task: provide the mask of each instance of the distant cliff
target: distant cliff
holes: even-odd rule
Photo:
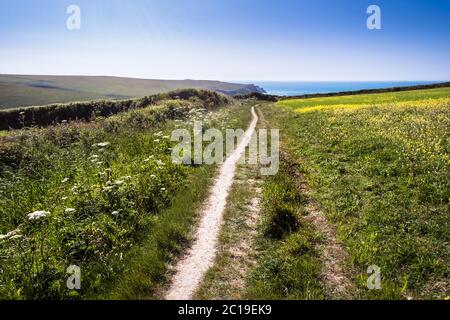
[[[249,84],[249,85],[244,86],[241,88],[236,89],[232,90],[215,90],[218,92],[228,95],[233,95],[231,96],[238,95],[244,95],[253,93],[266,94],[267,92],[262,88],[253,84]]]

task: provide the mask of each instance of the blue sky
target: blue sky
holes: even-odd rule
[[[384,1],[346,0],[150,0],[1,0],[0,5],[0,73],[104,75],[173,79],[268,80],[337,81],[450,80],[450,0],[388,0]],[[370,4],[380,5],[382,13],[382,30],[368,30],[366,26],[367,15],[366,10]],[[76,3],[81,9],[81,29],[72,31],[66,29],[66,7]]]

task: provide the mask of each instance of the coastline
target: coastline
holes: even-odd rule
[[[447,82],[445,81],[439,81],[434,81],[357,81],[353,82],[349,81],[258,81],[248,82],[255,86],[264,89],[265,92],[270,95],[294,97],[297,96],[351,92],[357,92],[365,90],[381,90],[386,89],[434,85]],[[240,83],[247,83],[244,81],[240,81]]]

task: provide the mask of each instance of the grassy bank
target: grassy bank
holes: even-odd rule
[[[166,264],[177,252],[176,248],[187,242],[189,228],[194,220],[196,203],[202,198],[214,169],[173,164],[170,157],[174,143],[169,141],[170,132],[177,127],[191,130],[193,121],[203,119],[205,126],[223,127],[240,125],[246,118],[233,107],[217,109],[220,105],[197,99],[184,100],[165,100],[156,105],[92,121],[67,123],[42,129],[36,128],[12,132],[2,137],[1,152],[0,197],[0,297],[4,299],[53,299],[109,297],[119,297],[115,289],[127,286],[130,295],[139,298],[150,297],[156,286],[164,277]],[[66,289],[66,269],[70,264],[81,267],[82,287],[78,292]],[[131,290],[130,285],[138,273],[140,265],[149,276],[148,282],[139,283],[140,288],[145,285],[145,295],[141,289]],[[139,259],[139,249],[143,244],[149,261],[146,269]],[[136,272],[129,274],[131,264]]]
[[[348,264],[362,298],[444,298],[450,295],[450,261],[449,238],[450,222],[449,199],[450,195],[449,160],[450,90],[445,88],[406,92],[280,101],[277,106],[265,107],[266,118],[272,120],[272,125],[281,129],[283,142],[305,175],[309,184],[327,217],[336,228],[339,239],[344,243],[349,254]],[[382,290],[367,290],[367,268],[373,264],[381,268]]]
[[[212,108],[219,105],[224,105],[230,101],[225,96],[210,91],[190,89],[181,90],[147,96],[137,99],[132,99],[116,101],[112,100],[102,100],[79,102],[74,102],[63,104],[54,104],[32,107],[17,108],[9,110],[0,110],[0,130],[18,129],[28,127],[44,127],[75,120],[92,121],[99,117],[106,117],[131,110],[145,108],[151,105],[155,105],[165,100],[186,100],[199,101],[206,107]]]

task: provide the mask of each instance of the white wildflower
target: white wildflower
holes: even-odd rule
[[[100,142],[102,143],[98,143],[97,146],[102,148],[106,147],[110,145],[110,142]]]
[[[76,209],[72,208],[66,208],[65,211],[65,213],[72,213],[76,212]]]
[[[20,233],[22,231],[18,228],[12,231],[7,234],[8,237],[14,236]]]
[[[113,183],[117,185],[121,185],[125,182],[121,180],[117,180]]]
[[[20,229],[15,229],[17,230],[14,230],[4,235],[0,235],[0,240],[8,239],[13,237],[14,236],[18,235],[20,231]]]
[[[27,215],[27,216],[29,220],[37,220],[45,217],[51,213],[47,211],[36,211],[34,212]]]
[[[114,216],[118,216],[119,215],[119,211],[113,211],[111,214]]]
[[[69,178],[63,178],[65,179],[61,180],[61,183],[65,183],[69,181]]]

